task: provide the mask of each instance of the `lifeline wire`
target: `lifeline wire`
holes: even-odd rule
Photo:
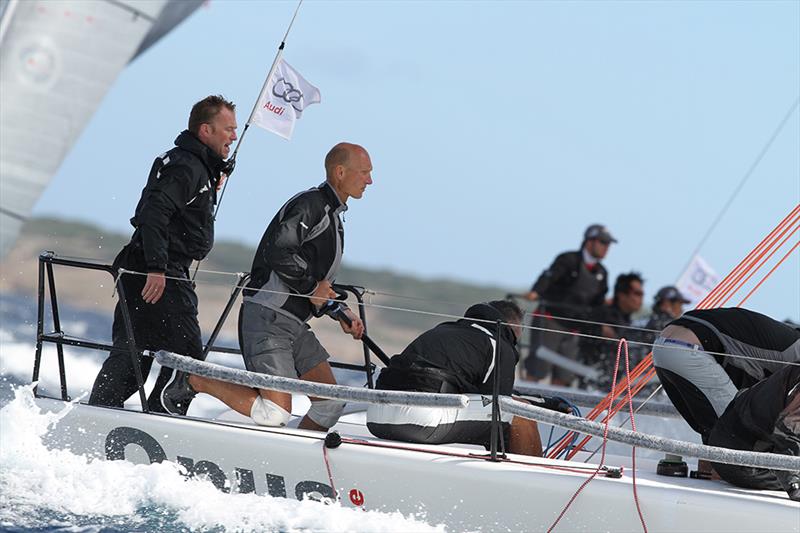
[[[363,302],[363,306],[387,310],[458,320],[466,317],[458,315],[391,306]],[[501,322],[502,325],[532,330],[556,333],[618,343],[620,339],[575,332],[567,332],[540,327],[506,322]],[[281,291],[249,288],[248,290],[286,296],[292,296],[309,299],[313,296]],[[712,355],[760,361],[765,359],[745,355],[706,351]],[[148,273],[121,268],[118,273],[145,276]],[[183,277],[169,276],[165,275],[165,279],[184,282],[192,282],[192,280]],[[625,340],[630,344],[652,347],[653,343]],[[483,319],[469,318],[474,321],[494,325],[496,321]],[[788,365],[800,366],[800,362],[781,362]],[[676,347],[676,349],[683,349],[690,351],[692,349]],[[194,283],[204,283],[195,281]],[[613,326],[615,324],[607,324]]]
[[[457,315],[376,304],[364,302],[363,306],[387,310],[458,320],[466,317],[462,315]],[[574,332],[567,332],[540,327],[505,322],[501,322],[502,325],[532,330],[556,333],[612,342],[617,343],[620,339]],[[248,290],[273,294],[311,299],[311,295],[306,295],[274,290],[249,288]],[[766,359],[739,354],[706,351],[707,354],[758,361],[766,361]],[[148,273],[120,268],[120,274],[130,274],[144,276]],[[186,278],[165,275],[165,279],[186,282],[193,282]],[[653,343],[625,340],[630,344],[652,347]],[[493,325],[498,322],[485,319],[469,318],[473,321]],[[800,366],[800,362],[780,362],[787,365]],[[689,348],[683,348],[675,346],[676,349],[692,350]],[[615,324],[607,324],[613,326]]]

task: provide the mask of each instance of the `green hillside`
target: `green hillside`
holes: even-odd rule
[[[344,264],[337,281],[341,283],[358,285],[380,293],[389,293],[396,296],[375,295],[370,301],[377,305],[417,310],[426,312],[459,315],[473,302],[503,298],[510,289],[494,286],[481,286],[460,281],[441,279],[424,280],[414,276],[385,270],[372,270]],[[110,262],[121,247],[127,242],[129,235],[111,231],[90,223],[45,217],[30,220],[23,228],[20,240],[32,243],[41,243],[39,250],[54,249],[62,252],[68,249],[71,256],[96,258]],[[245,272],[249,270],[254,252],[254,247],[237,242],[218,239],[212,252],[202,264],[202,269],[227,272]],[[385,311],[383,320],[389,324],[422,329],[445,319],[422,314],[397,311]]]

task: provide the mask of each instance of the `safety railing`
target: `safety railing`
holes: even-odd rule
[[[108,352],[115,348],[113,344],[72,337],[63,330],[57,294],[54,266],[60,266],[108,273],[115,281],[119,273],[111,265],[98,261],[61,257],[51,251],[40,253],[38,267],[36,348],[35,352],[32,382],[39,382],[44,344],[52,344],[56,346],[61,400],[70,401],[68,389],[63,346],[70,346]],[[149,412],[139,358],[142,351],[137,347],[123,283],[117,283],[116,290],[127,336],[130,340],[128,346],[134,370],[138,392],[143,412]],[[249,280],[249,274],[241,272],[221,315],[217,321],[207,342],[203,347],[203,358],[211,352],[231,354],[241,354],[240,348],[216,345],[217,340],[239,296]],[[374,375],[376,367],[371,358],[374,351],[380,359],[387,358],[376,345],[372,350],[365,342],[363,350],[364,364],[357,364],[332,361],[331,367],[365,373],[367,388],[374,389]],[[337,290],[353,294],[358,302],[359,315],[367,332],[366,312],[363,300],[364,289],[355,285],[334,285]],[[45,332],[45,318],[48,296],[53,329]],[[33,393],[39,395],[37,386]]]

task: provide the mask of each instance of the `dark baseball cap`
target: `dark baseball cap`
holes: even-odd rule
[[[614,238],[606,227],[600,224],[593,224],[586,229],[584,233],[584,240],[596,239],[607,242],[612,243],[617,243],[618,241]]]
[[[659,289],[654,298],[656,302],[666,301],[680,301],[683,303],[691,303],[691,301],[685,298],[679,290],[674,286],[666,286]]]

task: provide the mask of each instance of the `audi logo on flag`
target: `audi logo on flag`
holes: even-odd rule
[[[300,111],[304,110],[302,104],[296,106],[296,103],[301,102],[303,98],[302,92],[294,87],[293,85],[284,78],[280,78],[275,83],[272,89],[272,94],[276,97],[281,99],[292,106],[295,110]]]

